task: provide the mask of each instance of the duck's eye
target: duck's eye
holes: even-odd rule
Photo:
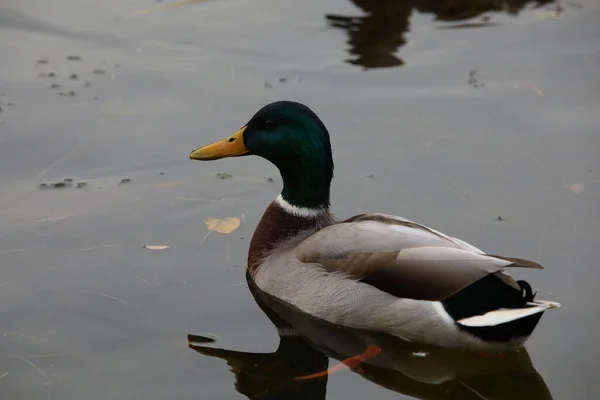
[[[267,129],[271,130],[271,129],[275,128],[275,122],[271,120],[266,120],[264,123],[264,127]]]

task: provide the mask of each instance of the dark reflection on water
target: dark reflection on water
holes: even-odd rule
[[[553,0],[393,0],[351,0],[354,4],[365,12],[365,16],[348,16],[336,14],[329,14],[325,16],[329,25],[347,31],[350,57],[346,62],[361,66],[367,69],[376,68],[394,67],[403,65],[404,61],[395,54],[398,49],[407,43],[405,36],[409,29],[409,20],[413,11],[433,14],[438,21],[459,22],[475,18],[489,12],[501,12],[516,15],[527,6],[539,7],[552,2]],[[461,24],[457,27],[479,27],[496,25],[486,16],[480,20],[467,24]]]
[[[309,375],[327,369],[328,359],[341,360],[362,353],[368,345],[377,345],[383,350],[378,356],[362,364],[355,371],[364,378],[392,391],[421,399],[525,399],[532,400],[553,399],[543,379],[534,368],[526,350],[498,355],[488,355],[479,353],[455,351],[419,344],[408,343],[385,334],[348,329],[315,319],[294,309],[260,290],[247,278],[249,288],[260,307],[278,329],[280,340],[279,346],[274,353],[252,353],[214,348],[197,343],[201,337],[190,336],[190,347],[201,354],[226,360],[234,375],[236,390],[250,399],[326,399],[327,377],[298,381],[292,381],[294,377]]]
[[[271,305],[274,300],[258,289],[247,276],[248,285],[253,296],[260,308],[277,328],[280,336],[280,342],[276,351],[272,353],[252,353],[207,347],[193,344],[199,337],[191,335],[187,338],[191,341],[190,347],[201,354],[226,360],[235,377],[235,387],[237,391],[250,399],[325,399],[326,391],[327,377],[299,382],[290,382],[290,378],[297,376],[304,376],[325,370],[328,366],[328,357],[321,351],[309,345],[307,341],[298,335],[292,327]]]

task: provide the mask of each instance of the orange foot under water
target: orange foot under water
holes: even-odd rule
[[[373,358],[382,352],[380,346],[369,345],[363,353],[357,355],[343,360],[338,364],[324,371],[323,371],[308,375],[296,377],[291,380],[298,381],[321,378],[340,371],[345,368],[348,368],[357,372],[361,373],[360,364],[363,362]]]

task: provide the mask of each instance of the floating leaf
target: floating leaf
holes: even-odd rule
[[[575,194],[581,194],[584,190],[584,183],[582,182],[578,182],[580,183],[575,183],[567,185],[567,188],[572,192]]]
[[[235,217],[231,217],[222,219],[209,217],[204,220],[204,221],[210,231],[215,231],[220,233],[229,234],[235,230],[239,227],[241,222],[239,218]]]
[[[171,246],[165,245],[144,245],[143,247],[150,250],[164,250],[170,247]]]
[[[512,86],[515,87],[513,88],[530,90],[534,92],[541,97],[543,97],[544,93],[541,89],[534,85],[530,83],[524,82],[521,83],[517,83]]]

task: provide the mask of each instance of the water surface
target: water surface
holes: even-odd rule
[[[233,133],[263,104],[284,98],[304,102],[319,114],[331,132],[336,170],[332,193],[333,209],[341,218],[368,211],[388,212],[411,218],[468,241],[488,252],[532,259],[546,266],[544,271],[517,271],[546,299],[562,302],[563,308],[545,314],[520,358],[507,360],[519,366],[478,379],[473,398],[514,398],[516,392],[525,398],[594,399],[600,394],[597,368],[600,236],[600,115],[600,7],[597,1],[357,1],[291,2],[222,0],[174,4],[144,0],[103,2],[58,0],[49,2],[9,1],[0,5],[0,363],[0,395],[4,398],[42,399],[193,398],[279,398],[275,386],[294,391],[301,398],[470,398],[456,380],[423,382],[412,366],[402,374],[341,372],[304,386],[288,386],[285,377],[337,362],[331,346],[298,339],[280,340],[276,326],[254,301],[244,275],[248,241],[266,205],[278,194],[281,183],[274,167],[257,157],[198,164],[187,159],[190,150]],[[186,334],[218,338],[210,347],[254,354],[277,354],[249,375],[272,379],[258,391],[240,389],[235,367],[187,348]],[[207,233],[204,218],[240,217],[241,227],[230,234]],[[169,249],[152,251],[141,246],[167,244]],[[520,376],[514,392],[501,390]],[[39,188],[72,178],[64,187]]]

